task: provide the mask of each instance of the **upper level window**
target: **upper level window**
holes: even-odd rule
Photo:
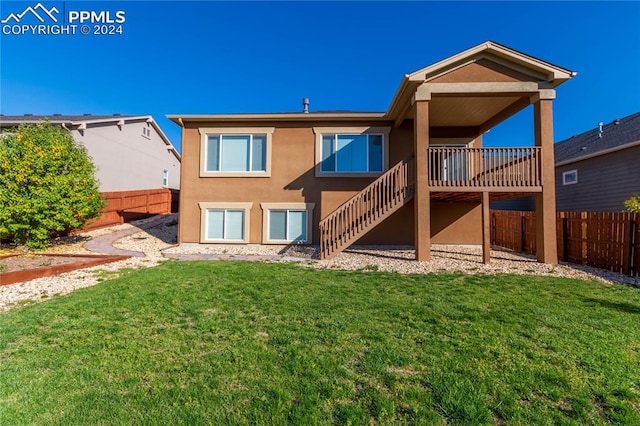
[[[562,184],[565,185],[577,184],[578,182],[578,177],[577,170],[571,170],[569,171],[563,172],[562,177]]]
[[[371,176],[379,175],[387,169],[388,165],[387,157],[389,128],[314,128],[316,135],[316,176]]]
[[[272,129],[258,129],[266,132],[241,132],[236,129],[214,129],[210,132],[202,128],[203,136],[201,155],[202,153],[201,176],[241,176],[245,175],[268,176],[269,168],[269,148]]]
[[[321,170],[324,172],[381,172],[383,167],[382,164],[382,145],[383,135],[379,134],[367,134],[355,135],[345,134],[322,135],[322,157]]]
[[[143,127],[143,136],[150,138],[151,133],[150,128],[146,127]]]
[[[258,171],[262,172],[266,171],[266,135],[250,135],[208,135],[207,145],[206,171],[241,172],[245,172]]]

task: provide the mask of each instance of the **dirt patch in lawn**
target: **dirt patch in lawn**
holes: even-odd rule
[[[48,253],[38,254],[15,254],[4,256],[0,256],[0,285],[6,285],[26,281],[37,278],[59,274],[75,270],[117,261],[127,259],[129,256],[87,255],[59,254]]]

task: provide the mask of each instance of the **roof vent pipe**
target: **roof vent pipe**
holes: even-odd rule
[[[303,107],[303,113],[309,113],[309,98],[304,98],[302,99]]]
[[[615,119],[614,121],[614,125],[616,125],[620,124],[620,119]]]
[[[602,138],[603,130],[603,122],[599,122],[598,127],[598,138]]]

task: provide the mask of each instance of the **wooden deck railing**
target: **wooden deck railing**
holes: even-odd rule
[[[320,222],[320,258],[325,259],[333,257],[350,245],[414,197],[415,163],[413,154],[397,164],[360,192],[339,207]]]
[[[432,147],[428,151],[429,165],[429,187],[442,188],[447,191],[490,190],[519,189],[530,188],[535,189],[541,186],[541,147],[513,148],[466,148]]]

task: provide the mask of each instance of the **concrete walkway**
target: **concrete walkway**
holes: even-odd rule
[[[163,224],[167,224],[178,219],[176,214],[163,215],[137,226],[96,237],[84,244],[86,249],[98,254],[115,255],[121,255],[140,258],[148,256],[143,252],[139,251],[119,249],[113,246],[116,241],[139,232],[143,230],[152,228]],[[176,253],[161,253],[164,258],[182,261],[209,260],[232,260],[255,261],[303,261],[308,259],[279,255],[247,255],[233,254],[211,253],[190,254]]]
[[[139,232],[143,230],[152,228],[159,225],[169,223],[177,219],[177,214],[161,215],[138,226],[114,232],[93,238],[84,244],[84,247],[88,250],[99,254],[120,255],[135,257],[144,257],[146,256],[144,252],[120,249],[114,247],[113,244],[116,241]]]

